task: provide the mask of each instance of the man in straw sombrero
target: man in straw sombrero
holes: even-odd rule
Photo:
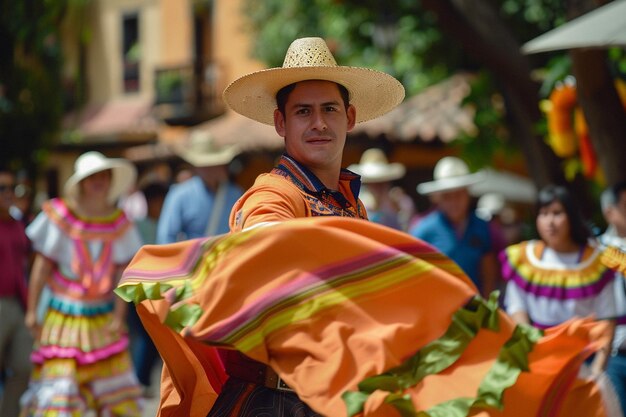
[[[397,80],[388,74],[364,68],[338,66],[322,38],[302,38],[293,42],[288,50],[282,67],[259,71],[240,78],[227,87],[224,93],[225,102],[236,112],[265,124],[273,124],[278,134],[285,139],[285,152],[276,166],[270,173],[259,176],[254,185],[234,207],[232,220],[235,231],[263,222],[321,215],[333,215],[366,218],[366,213],[358,198],[360,183],[359,176],[341,168],[343,152],[347,133],[357,123],[375,118],[389,111],[402,101],[405,89]]]
[[[172,243],[180,240],[197,238],[229,232],[228,219],[232,206],[242,194],[242,189],[229,178],[229,166],[235,157],[240,153],[236,145],[223,146],[216,143],[213,136],[206,130],[195,129],[190,135],[187,141],[175,147],[174,152],[193,167],[193,176],[187,180],[172,186],[166,196],[158,223],[157,232],[157,244],[163,244]]]
[[[439,160],[435,166],[432,181],[420,183],[417,187],[418,193],[429,196],[436,209],[427,215],[411,228],[410,234],[431,244],[455,261],[474,282],[483,295],[488,296],[497,286],[499,267],[488,223],[477,216],[471,206],[470,186],[483,180],[481,173],[470,173],[468,166],[462,159],[449,155]]]
[[[255,183],[233,207],[231,221],[232,230],[241,230],[260,223],[312,216],[339,216],[367,219],[366,209],[358,197],[361,184],[360,176],[341,167],[347,134],[357,123],[375,118],[391,110],[404,99],[404,88],[397,80],[388,74],[364,68],[338,66],[325,41],[320,38],[302,38],[294,41],[288,49],[282,67],[259,71],[240,78],[227,87],[224,93],[225,102],[236,112],[265,124],[273,124],[278,134],[285,139],[285,151],[271,173],[259,175]],[[227,351],[223,358],[234,390],[251,383],[255,384],[255,395],[263,399],[259,404],[272,401],[285,402],[293,407],[302,408],[301,416],[318,415],[295,396],[270,367],[246,357],[237,351]],[[230,398],[218,399],[218,404],[227,402],[229,408],[235,408],[243,398]],[[276,416],[293,415],[274,411]]]
[[[369,148],[362,153],[359,163],[350,165],[348,169],[360,175],[364,185],[360,197],[366,207],[370,221],[376,222],[395,229],[407,231],[408,220],[414,213],[412,201],[399,186],[394,186],[393,182],[405,176],[406,167],[398,162],[389,162],[383,150],[378,148]]]

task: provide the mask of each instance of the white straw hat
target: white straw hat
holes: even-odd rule
[[[208,130],[204,129],[194,129],[188,139],[187,143],[175,146],[174,150],[179,156],[192,165],[196,167],[205,167],[225,165],[229,164],[240,152],[239,148],[235,145],[224,146],[220,146],[215,142],[214,138]]]
[[[406,170],[404,165],[400,163],[389,163],[385,154],[381,149],[375,148],[365,150],[362,155],[359,164],[351,164],[348,169],[360,175],[362,183],[376,183],[390,181],[401,178],[405,175]]]
[[[481,219],[488,221],[494,216],[498,214],[505,208],[506,202],[505,198],[501,194],[495,193],[488,193],[483,195],[479,198],[477,202],[476,213]]]
[[[135,182],[137,174],[135,166],[127,160],[122,158],[107,158],[102,153],[94,151],[89,151],[79,156],[75,162],[73,175],[67,180],[64,186],[64,190],[67,195],[77,195],[79,182],[94,174],[110,169],[112,172],[111,183],[108,198],[109,203],[114,204],[118,198],[130,190]]]
[[[273,113],[277,107],[275,97],[277,92],[282,88],[293,83],[308,80],[325,80],[335,82],[343,86],[349,91],[350,101],[356,108],[356,123],[372,119],[387,113],[402,101],[405,93],[402,84],[392,76],[382,72],[366,68],[343,66],[338,66],[327,45],[323,39],[316,37],[295,39],[288,49],[282,67],[261,70],[244,76],[231,83],[225,90],[223,96],[225,101],[234,111],[259,122],[270,125],[274,124]]]
[[[433,181],[422,183],[417,186],[417,191],[421,194],[425,195],[437,192],[446,191],[467,187],[483,180],[483,173],[477,173],[471,174],[467,165],[464,161],[456,157],[448,156],[439,160],[435,166],[433,175],[434,179]]]

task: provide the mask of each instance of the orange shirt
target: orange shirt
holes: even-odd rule
[[[260,175],[253,186],[239,199],[232,209],[230,221],[231,231],[238,231],[259,223],[279,221],[295,218],[322,216],[340,216],[367,219],[366,210],[358,198],[358,194],[360,187],[360,176],[346,170],[341,171],[339,183],[339,190],[330,190],[309,170],[290,157],[284,154],[275,168],[269,173]]]

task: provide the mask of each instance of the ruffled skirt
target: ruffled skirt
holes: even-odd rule
[[[85,415],[88,410],[96,410],[99,416],[141,416],[141,388],[136,378],[128,350],[128,335],[110,331],[109,326],[113,318],[113,301],[87,302],[67,299],[53,295],[42,325],[42,335],[31,356],[34,365],[34,369],[28,389],[21,398],[22,416],[45,417],[77,417]]]

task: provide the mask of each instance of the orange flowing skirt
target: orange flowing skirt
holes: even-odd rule
[[[609,337],[603,325],[588,319],[577,319],[543,331],[526,326],[517,326],[497,305],[497,293],[485,301],[456,264],[429,245],[406,234],[363,220],[332,217],[298,219],[262,226],[224,236],[142,248],[126,270],[116,292],[125,299],[137,303],[140,317],[164,359],[160,416],[207,416],[225,378],[212,346],[238,350],[256,360],[269,364],[309,407],[326,416],[559,416],[605,416],[605,411],[595,382],[578,379],[580,365]]]

